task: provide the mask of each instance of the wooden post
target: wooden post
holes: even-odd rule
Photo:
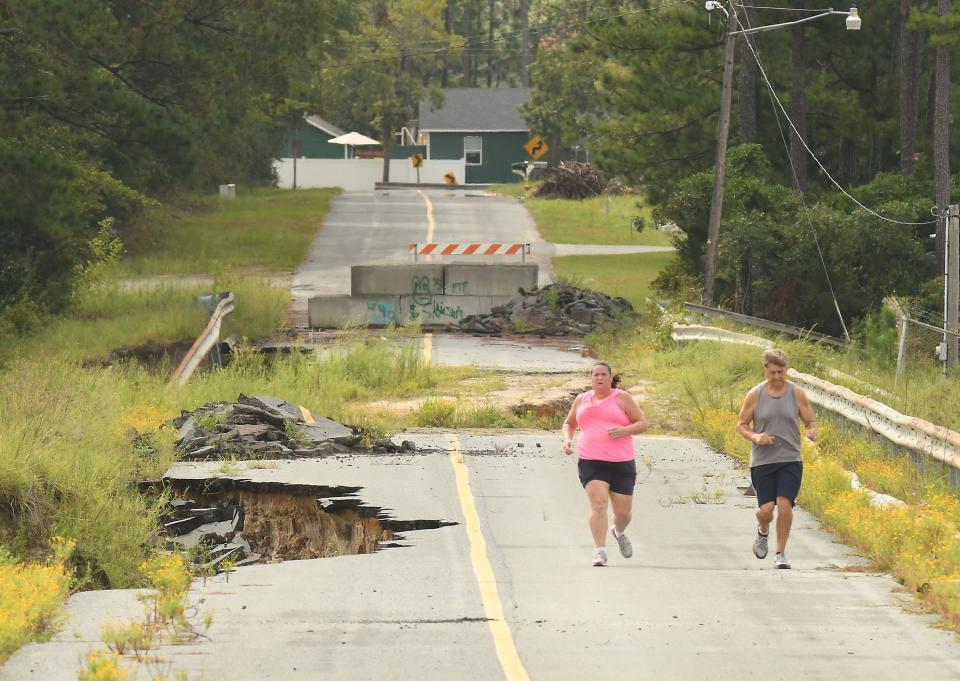
[[[719,237],[725,182],[726,155],[729,130],[736,37],[732,34],[737,28],[737,17],[734,3],[730,2],[729,9],[722,91],[716,150],[715,173],[709,220],[704,281],[704,302],[709,306],[713,305]]]
[[[946,370],[949,375],[956,367],[958,359],[958,339],[956,334],[958,327],[958,285],[960,285],[960,206],[954,204],[949,207],[948,222],[946,226],[945,241],[947,271],[946,292],[945,327],[952,334],[946,334],[945,338],[947,350],[946,357]]]

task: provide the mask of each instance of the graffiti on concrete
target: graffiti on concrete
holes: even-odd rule
[[[435,297],[433,292],[436,288],[442,290],[442,278],[433,277],[432,282],[430,277],[424,275],[411,277],[411,289],[412,299],[408,309],[408,320],[412,322],[433,323],[458,321],[464,317],[464,311],[460,305],[448,305],[439,296]],[[468,283],[462,282],[453,286],[461,286],[464,291]]]
[[[414,301],[418,305],[428,305],[432,303],[433,295],[431,284],[430,277],[424,275],[422,276],[414,275],[411,280],[411,291]]]
[[[367,301],[368,315],[368,323],[379,325],[385,325],[398,322],[394,306],[394,299],[391,297],[378,299],[371,299]]]
[[[426,323],[449,322],[458,321],[464,317],[464,312],[461,306],[457,305],[448,305],[439,300],[435,300],[428,304],[418,304],[412,301],[409,307],[409,321]]]
[[[455,282],[451,283],[450,288],[450,293],[455,294],[465,294],[469,285],[469,281],[463,281],[461,282]]]

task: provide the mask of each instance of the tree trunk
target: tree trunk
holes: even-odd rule
[[[496,0],[488,0],[488,26],[487,43],[486,47],[487,51],[487,62],[486,85],[488,88],[492,87],[493,79],[494,57],[494,36],[496,16]]]
[[[382,182],[387,184],[390,180],[390,155],[392,136],[392,123],[385,115],[383,123],[383,145],[384,149],[383,162]]]
[[[530,87],[531,82],[529,68],[532,61],[531,54],[531,48],[529,26],[529,11],[530,0],[520,0],[520,14],[519,18],[520,22],[521,38],[521,66],[520,81],[522,87]]]
[[[900,0],[898,22],[898,50],[899,100],[900,165],[902,174],[912,174],[915,153],[919,110],[919,88],[922,60],[923,31],[919,30],[909,30],[907,26],[911,9],[911,0]]]
[[[757,49],[757,35],[744,35],[742,40],[740,52],[742,56],[738,82],[739,141],[743,144],[757,143],[758,135],[759,102],[758,79],[759,71],[753,51]],[[744,24],[748,26],[754,25],[754,11],[750,8],[743,8]]]
[[[727,36],[725,41],[723,77],[714,172],[714,179],[708,225],[708,232],[705,257],[704,284],[704,303],[708,306],[713,306],[716,270],[725,185],[726,158],[731,106],[736,37],[731,34],[737,28],[737,16],[734,2],[730,2],[729,7]]]
[[[451,4],[452,0],[448,0],[443,10],[444,32],[448,40],[452,30],[452,19]],[[449,50],[444,50],[443,57],[443,64],[441,74],[441,88],[447,88],[449,80]]]
[[[810,144],[807,128],[805,93],[806,83],[805,26],[799,25],[792,28],[792,45],[791,50],[792,76],[791,116],[796,132],[792,127],[790,133],[790,154],[795,186],[799,192],[805,192],[807,188],[808,172],[807,152],[801,140],[806,140]],[[795,0],[794,6],[799,8],[803,7],[803,0]]]
[[[947,210],[950,203],[949,132],[950,59],[951,53],[949,45],[936,46],[933,141],[935,196],[938,210],[942,213]],[[945,220],[938,220],[936,235],[936,254],[939,271],[943,271],[945,252]],[[952,0],[938,0],[938,13],[941,17],[950,12]]]
[[[855,185],[858,177],[857,156],[858,146],[856,140],[849,138],[845,136],[841,136],[840,145],[840,160],[839,181],[842,186],[850,187]]]
[[[464,0],[463,5],[463,22],[462,27],[464,43],[463,52],[463,85],[467,87],[471,87],[474,79],[473,63],[474,59],[473,50],[470,44],[473,27],[473,0]]]
[[[741,314],[753,315],[752,302],[752,271],[751,254],[748,248],[741,256],[738,264],[736,277],[735,292],[735,307],[734,311]]]

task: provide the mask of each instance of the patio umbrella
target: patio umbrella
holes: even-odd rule
[[[379,146],[380,142],[357,132],[350,132],[343,135],[328,140],[329,143],[345,145],[345,159],[347,156],[346,146],[369,146],[374,145]]]

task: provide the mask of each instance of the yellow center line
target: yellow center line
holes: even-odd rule
[[[430,365],[432,357],[432,333],[427,332],[423,336],[423,359],[424,365]]]
[[[469,482],[469,474],[456,435],[446,435],[451,448],[450,457],[454,470],[457,489],[469,541],[471,562],[481,595],[485,613],[493,639],[498,659],[508,681],[529,681],[529,677],[516,649],[509,626],[505,620],[496,584],[496,578],[486,553],[485,541],[480,528],[480,524]]]
[[[433,243],[434,235],[436,225],[433,213],[433,206],[431,201],[427,195],[423,191],[418,189],[417,192],[425,200],[427,211],[428,233],[427,231],[426,243]]]

